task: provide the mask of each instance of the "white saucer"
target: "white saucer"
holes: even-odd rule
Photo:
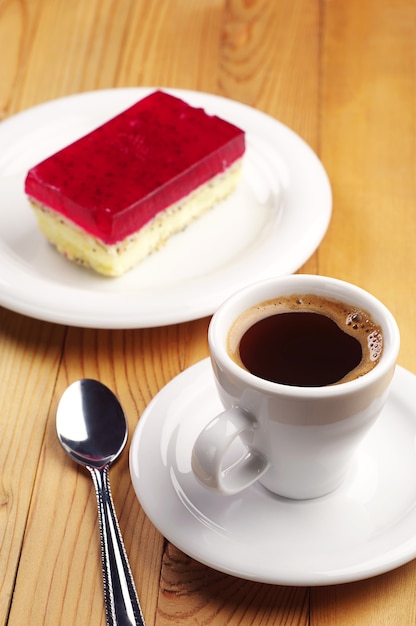
[[[206,359],[180,374],[161,390],[144,412],[134,434],[130,450],[130,471],[136,494],[148,517],[163,535],[186,554],[213,568],[242,578],[275,584],[307,586],[343,583],[370,577],[398,567],[416,557],[416,377],[402,368],[397,368],[389,400],[381,416],[361,446],[349,476],[343,486],[331,495],[312,501],[290,501],[272,495],[257,484],[237,496],[221,496],[207,490],[198,483],[191,472],[190,451],[199,429],[222,408],[216,394],[210,361]]]
[[[242,179],[235,193],[167,242],[165,246],[119,279],[107,279],[69,262],[52,248],[38,230],[34,215],[24,194],[24,178],[30,167],[123,110],[153,90],[149,88],[123,88],[82,93],[45,103],[27,110],[2,122],[0,126],[0,196],[3,202],[0,217],[0,304],[18,312],[52,322],[99,328],[136,328],[178,323],[212,314],[227,297],[250,282],[268,277],[293,273],[309,258],[322,240],[330,220],[332,205],[331,188],[324,168],[311,148],[294,132],[268,115],[243,104],[218,96],[191,91],[166,89],[170,93],[240,126],[246,133],[247,149],[243,165]]]

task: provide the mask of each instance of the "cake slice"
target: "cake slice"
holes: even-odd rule
[[[101,126],[30,169],[25,180],[25,189],[35,212],[40,230],[57,249],[68,258],[108,276],[119,276],[136,265],[149,254],[161,247],[170,236],[182,230],[193,220],[234,191],[239,178],[245,146],[244,131],[216,116],[209,116],[203,109],[192,107],[180,99],[162,91],[155,91]]]

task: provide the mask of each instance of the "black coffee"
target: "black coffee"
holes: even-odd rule
[[[294,295],[262,303],[248,310],[234,323],[229,336],[229,353],[235,361],[258,377],[283,384],[310,387],[331,385],[356,378],[368,372],[378,363],[382,350],[382,335],[380,327],[372,321],[368,313],[351,307],[341,302],[313,295]]]

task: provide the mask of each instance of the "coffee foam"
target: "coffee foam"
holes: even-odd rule
[[[337,300],[314,294],[294,294],[262,302],[248,309],[237,318],[229,331],[227,349],[230,356],[237,364],[246,369],[239,355],[239,347],[240,339],[251,326],[263,318],[285,312],[314,312],[329,317],[345,332],[357,339],[361,344],[363,356],[359,365],[337,383],[355,379],[367,373],[379,362],[383,349],[383,337],[381,327],[374,322],[368,312],[356,306],[347,304]]]

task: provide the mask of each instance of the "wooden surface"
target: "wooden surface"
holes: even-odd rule
[[[0,0],[0,120],[36,104],[76,92],[124,86],[172,86],[221,94],[265,111],[297,131],[320,156],[329,174],[334,194],[333,218],[323,243],[300,271],[330,275],[355,282],[381,298],[397,317],[403,338],[399,364],[416,373],[416,307],[414,303],[416,210],[416,3],[411,0],[31,0]],[[58,399],[68,383],[83,376],[99,378],[119,395],[130,421],[130,436],[147,402],[175,375],[207,355],[207,319],[161,328],[123,331],[91,330],[54,325],[0,308],[0,625],[105,625],[95,500],[91,478],[65,456],[55,436],[55,416]],[[111,472],[115,503],[148,626],[187,625],[361,626],[408,625],[416,622],[416,562],[370,580],[322,588],[289,588],[249,582],[221,574],[194,561],[165,541],[145,516],[132,490],[126,452]],[[0,199],[0,210],[7,210],[4,197]]]

